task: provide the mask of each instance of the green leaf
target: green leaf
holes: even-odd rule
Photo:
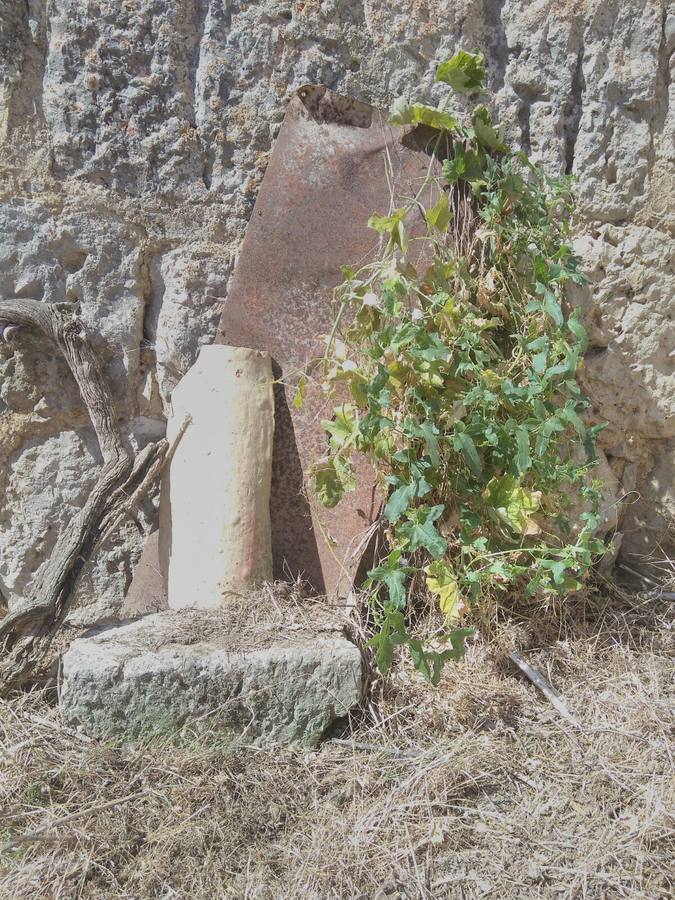
[[[398,521],[405,511],[411,504],[416,495],[416,486],[414,482],[402,485],[392,492],[384,509],[384,516],[392,523]]]
[[[389,236],[390,245],[397,245],[405,253],[408,248],[408,242],[404,222],[407,211],[405,208],[399,208],[390,215],[386,216],[375,214],[371,215],[368,221],[368,226],[378,232]]]
[[[461,452],[472,474],[477,477],[481,475],[482,471],[482,466],[480,458],[473,439],[465,432],[454,433],[452,440],[454,448],[457,452]]]
[[[551,437],[554,432],[563,432],[566,428],[555,415],[542,424],[539,430],[535,447],[535,453],[538,458],[542,458],[547,449]]]
[[[409,104],[400,98],[391,106],[389,122],[394,125],[425,125],[443,131],[452,131],[458,128],[458,120],[450,114],[436,108],[421,104]]]
[[[472,120],[476,137],[479,142],[491,150],[500,151],[506,151],[506,146],[502,141],[497,131],[493,126],[489,112],[485,106],[479,106],[474,111]]]
[[[543,294],[542,306],[544,310],[551,318],[558,327],[562,326],[564,322],[564,317],[560,303],[554,294],[541,283],[537,283],[536,289],[538,293]]]
[[[444,175],[450,185],[461,179],[477,186],[485,183],[483,167],[479,155],[473,150],[465,150],[459,142],[455,142],[453,149],[453,157],[444,161],[442,169]]]
[[[421,423],[418,429],[418,433],[422,436],[425,441],[427,451],[431,464],[436,469],[440,464],[438,437],[438,428],[430,421],[426,421]]]
[[[294,408],[298,410],[302,408],[304,400],[307,382],[306,378],[304,376],[299,379],[293,401]]]
[[[418,640],[414,639],[409,639],[408,644],[409,650],[415,667],[424,677],[429,682],[432,678],[432,674],[427,655],[424,650],[422,643]]]
[[[369,644],[375,647],[375,663],[378,669],[382,674],[386,674],[390,671],[393,660],[393,653],[395,645],[391,638],[389,632],[382,632],[370,639]]]
[[[531,462],[529,442],[529,434],[527,430],[524,426],[518,426],[516,430],[516,439],[517,447],[516,466],[517,470],[520,475],[524,474],[531,466]]]
[[[504,197],[511,202],[519,200],[525,192],[526,188],[522,177],[518,174],[508,173],[501,182],[501,187]]]
[[[568,403],[561,409],[560,409],[558,414],[560,418],[572,425],[581,438],[584,439],[586,435],[586,428],[582,421],[575,410],[573,401]]]
[[[393,659],[393,653],[395,646],[407,642],[409,638],[405,625],[403,614],[397,609],[388,608],[382,622],[380,632],[375,635],[368,641],[368,646],[375,647],[375,661],[379,671],[385,674],[390,670]]]
[[[388,590],[390,601],[397,608],[401,609],[405,607],[407,598],[405,586],[408,575],[414,570],[401,564],[402,552],[399,548],[390,553],[386,560],[378,567],[368,572],[365,586],[370,588],[376,581],[384,584]]]
[[[437,204],[426,211],[425,215],[429,226],[443,232],[447,230],[448,225],[451,219],[451,212],[449,207],[447,194],[443,193]]]
[[[449,640],[451,644],[452,650],[443,652],[443,657],[452,659],[459,662],[465,654],[465,642],[466,638],[475,634],[476,630],[473,626],[467,628],[455,628],[448,636]]]
[[[427,588],[438,598],[440,609],[449,621],[456,620],[459,616],[461,608],[461,599],[457,577],[452,565],[444,560],[436,560],[424,568]]]
[[[321,425],[331,436],[329,442],[332,450],[339,451],[353,442],[356,430],[355,409],[352,404],[343,404],[335,408],[335,416],[333,420],[322,420]]]
[[[548,350],[542,350],[542,351],[534,355],[532,359],[532,363],[535,373],[541,374],[545,371],[548,359]]]
[[[580,319],[580,315],[579,311],[575,309],[569,317],[567,321],[567,325],[569,329],[577,338],[579,342],[581,352],[584,352],[588,346],[588,336],[585,328]]]
[[[485,59],[482,53],[478,52],[472,54],[464,51],[459,51],[449,60],[439,65],[436,72],[436,80],[449,84],[456,92],[465,93],[483,89],[486,75],[485,64]]]
[[[314,464],[311,471],[315,480],[315,489],[319,502],[327,508],[333,508],[338,504],[344,495],[345,491],[354,490],[356,486],[356,482],[350,467],[344,461],[340,461],[340,466],[336,468],[336,459],[322,460]]]
[[[412,552],[424,547],[434,559],[441,556],[447,551],[447,542],[438,532],[433,524],[442,514],[445,508],[442,504],[431,507],[420,507],[407,513],[407,521],[398,526],[396,534],[406,545],[405,549]]]

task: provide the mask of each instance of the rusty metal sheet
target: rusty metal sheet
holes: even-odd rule
[[[305,86],[292,98],[272,153],[234,271],[216,342],[267,350],[273,359],[276,377],[275,410],[276,417],[271,508],[275,577],[287,579],[302,575],[318,592],[345,595],[358,566],[364,532],[376,517],[380,502],[375,490],[373,472],[362,462],[357,492],[348,495],[334,510],[325,510],[313,500],[311,489],[305,489],[303,473],[327,450],[327,439],[319,420],[332,414],[317,392],[308,391],[302,410],[296,410],[292,402],[297,376],[310,359],[324,352],[320,337],[330,332],[332,290],[342,280],[340,265],[361,265],[377,248],[378,236],[365,225],[372,211],[385,213],[390,207],[391,190],[413,197],[429,169],[428,136],[386,124],[386,115],[365,104],[336,94],[323,87]]]

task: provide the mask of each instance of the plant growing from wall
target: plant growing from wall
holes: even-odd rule
[[[588,404],[574,379],[588,341],[577,311],[567,313],[563,297],[566,282],[585,283],[569,242],[569,221],[573,208],[568,178],[549,178],[521,152],[506,146],[485,105],[478,105],[464,122],[442,108],[398,101],[392,106],[390,123],[429,128],[431,159],[428,176],[415,197],[393,203],[390,210],[373,214],[368,224],[382,236],[382,255],[359,271],[344,267],[345,282],[336,290],[334,325],[320,370],[322,390],[335,402],[333,419],[324,422],[329,451],[312,469],[319,501],[331,508],[355,487],[354,453],[368,456],[387,499],[381,515],[387,552],[367,575],[376,630],[371,642],[380,671],[389,670],[395,645],[407,645],[420,672],[435,682],[445,660],[463,654],[468,610],[490,592],[563,595],[578,590],[602,544],[597,538],[599,486],[589,475],[594,459],[594,439],[601,426],[586,427],[581,417]],[[409,623],[410,598],[422,587],[436,598],[448,627],[433,648],[414,635]],[[436,78],[464,95],[483,91],[485,65],[482,55],[461,52],[437,68]],[[571,495],[583,501],[584,511],[570,517]],[[295,401],[302,403],[302,384]]]

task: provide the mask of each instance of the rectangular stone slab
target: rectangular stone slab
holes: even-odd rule
[[[327,450],[327,437],[319,422],[333,414],[317,390],[308,389],[303,407],[297,411],[292,402],[299,372],[325,348],[321,337],[330,332],[332,291],[342,280],[340,265],[358,266],[373,256],[379,237],[366,224],[372,212],[387,213],[391,206],[390,181],[398,195],[414,196],[429,168],[429,132],[390,127],[382,112],[322,87],[306,86],[292,97],[264,177],[232,278],[216,342],[267,350],[273,358],[275,375],[285,383],[275,386],[275,437],[271,509],[275,577],[288,580],[302,575],[317,591],[344,596],[348,592],[363,552],[363,535],[379,512],[380,502],[372,470],[362,461],[358,473],[359,488],[331,511],[317,506],[304,474]]]
[[[73,641],[63,658],[60,706],[64,719],[94,738],[132,743],[154,737],[175,738],[182,728],[212,730],[260,747],[291,745],[314,746],[332,721],[345,716],[360,699],[362,688],[362,664],[360,650],[337,629],[319,630],[311,626],[284,631],[284,626],[242,623],[239,628],[225,612],[187,609],[161,612]]]

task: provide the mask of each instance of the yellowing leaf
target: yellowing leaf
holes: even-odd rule
[[[368,226],[381,234],[389,236],[390,247],[396,245],[401,249],[403,253],[407,253],[408,243],[407,235],[404,224],[404,220],[407,212],[405,208],[398,208],[390,216],[382,216],[378,214],[372,214],[368,221]]]
[[[390,381],[394,388],[398,389],[402,387],[410,374],[409,370],[406,366],[395,360],[386,366],[389,375]]]
[[[493,508],[499,518],[516,532],[526,536],[538,534],[541,530],[537,522],[530,516],[540,508],[541,491],[531,491],[521,486],[515,476],[509,475],[492,478],[488,484],[483,495],[488,505]]]
[[[448,202],[448,196],[444,193],[436,204],[426,211],[425,215],[428,223],[431,227],[443,232],[446,231],[451,218],[451,213]]]
[[[495,390],[499,388],[504,379],[497,373],[493,370],[489,369],[484,369],[480,375],[491,389]]]
[[[333,420],[321,420],[321,427],[331,435],[329,443],[332,449],[336,452],[353,443],[356,428],[355,409],[353,405],[345,403],[335,408]]]
[[[338,457],[330,459],[323,458],[311,467],[310,473],[314,476],[316,493],[319,500],[326,508],[333,508],[341,500],[345,492],[356,490],[356,480],[350,463]]]
[[[306,386],[307,382],[305,378],[301,377],[298,383],[295,394],[293,400],[293,406],[298,410],[302,408],[304,401]]]
[[[454,570],[450,564],[442,560],[437,560],[425,567],[426,583],[428,590],[438,597],[440,609],[449,620],[455,620],[459,618],[463,605],[460,595],[458,582]]]
[[[398,99],[392,105],[390,112],[390,124],[397,125],[425,125],[443,131],[454,131],[458,125],[458,120],[450,114],[442,110],[422,104],[408,104],[404,99]]]

